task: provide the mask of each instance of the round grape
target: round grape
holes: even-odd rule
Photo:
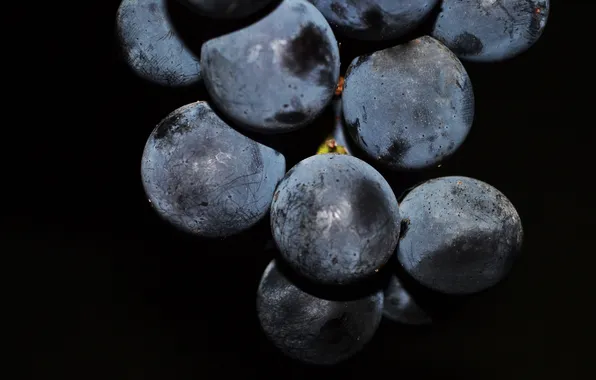
[[[178,0],[185,3],[202,15],[212,18],[221,19],[237,19],[249,16],[259,11],[272,2],[272,0]]]
[[[385,40],[397,38],[412,30],[422,22],[432,11],[438,0],[412,0],[406,1],[384,0],[353,0],[349,1],[329,0],[310,0],[322,13],[336,30],[349,37],[361,40]]]
[[[427,36],[355,59],[348,68],[343,89],[343,110],[347,128],[355,144],[374,160],[394,170],[417,170],[436,165],[454,153],[463,143],[472,125],[474,116],[474,98],[471,81],[461,62],[442,44],[433,38]]]
[[[512,204],[500,191],[485,183],[471,178],[454,176],[437,178],[423,183],[409,192],[400,204],[400,209],[406,228],[402,228],[402,234],[397,251],[398,261],[411,276],[423,285],[442,293],[457,295],[475,293],[486,289],[496,284],[507,275],[521,248],[523,233],[520,217]]]
[[[215,104],[225,115],[240,126],[262,133],[277,133],[295,130],[312,122],[332,100],[339,76],[340,61],[337,42],[327,21],[313,5],[303,0],[285,0],[269,14],[257,22],[238,31],[209,40],[202,45],[201,60],[205,85]]]
[[[245,136],[232,128],[219,118],[206,102],[197,102],[182,107],[169,114],[153,131],[148,139],[143,153],[141,171],[144,188],[149,200],[159,215],[178,228],[201,237],[222,237],[236,234],[254,225],[267,214],[275,188],[285,173],[285,159],[282,154]]]
[[[123,0],[118,9],[116,20],[116,30],[124,60],[136,75],[150,82],[167,87],[181,87],[188,86],[198,83],[201,79],[201,72],[199,60],[187,47],[175,30],[168,15],[166,7],[167,0]]]
[[[397,201],[391,188],[382,175],[364,161],[352,156],[331,153],[312,156],[296,164],[286,175],[275,190],[271,210],[271,225],[274,239],[282,255],[294,270],[316,283],[332,285],[343,285],[357,282],[373,275],[388,261],[395,249],[399,237],[400,219]]]
[[[263,330],[272,343],[286,355],[302,362],[321,365],[333,365],[351,357],[360,351],[371,340],[379,325],[382,317],[383,299],[383,291],[378,291],[362,298],[346,301],[341,301],[322,299],[302,290],[288,279],[278,268],[273,260],[264,271],[257,292],[257,314]]]
[[[443,0],[442,7],[431,34],[447,46],[462,59],[470,61],[487,62],[495,62],[513,58],[530,48],[541,36],[548,18],[550,6],[549,0]]]

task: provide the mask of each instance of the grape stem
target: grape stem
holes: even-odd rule
[[[333,102],[334,113],[335,115],[334,125],[331,133],[327,135],[326,139],[319,147],[316,154],[326,154],[330,153],[343,154],[350,154],[345,146],[338,144],[337,139],[343,141],[345,138],[343,131],[343,127],[341,113],[341,96],[344,84],[344,77],[340,76],[335,92],[336,99]]]

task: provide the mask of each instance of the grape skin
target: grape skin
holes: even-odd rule
[[[382,175],[365,162],[353,156],[334,154],[320,154],[302,160],[289,171],[277,187],[271,207],[271,226],[274,239],[283,257],[295,271],[316,283],[330,285],[343,285],[352,284],[370,277],[389,260],[395,249],[399,237],[400,219],[397,201],[391,188]]]
[[[276,9],[256,23],[237,31],[205,42],[202,47],[201,60],[205,85],[216,106],[228,117],[238,125],[260,133],[274,133],[287,132],[307,125],[315,119],[332,100],[339,75],[340,66],[338,44],[327,21],[313,5],[303,0],[285,0]]]
[[[438,0],[414,0],[406,1],[384,0],[354,0],[350,1],[330,0],[310,0],[321,12],[338,32],[355,39],[376,41],[394,39],[399,37],[414,29],[426,18],[437,4]]]
[[[154,208],[160,216],[178,228],[195,235],[208,238],[229,236],[247,229],[267,215],[275,187],[285,173],[285,159],[282,154],[239,133],[220,119],[206,102],[197,102],[182,107],[169,114],[153,131],[147,141],[142,157],[141,172],[145,192]]]
[[[220,19],[237,19],[249,16],[259,11],[272,2],[272,0],[179,0],[181,2],[191,6],[191,8],[203,15],[208,17]]]
[[[383,294],[380,290],[362,298],[344,301],[322,299],[302,290],[288,279],[278,268],[274,259],[264,271],[257,292],[257,313],[262,329],[271,342],[286,355],[302,362],[321,365],[334,365],[355,355],[371,340],[381,321],[383,304]]]
[[[434,179],[426,182],[411,190],[399,205],[403,220],[408,221],[407,228],[403,229],[397,252],[398,261],[411,276],[426,287],[445,294],[459,295],[476,293],[495,285],[507,275],[521,248],[523,233],[520,217],[512,204],[500,191],[481,181],[466,177],[453,176]]]
[[[201,79],[201,71],[199,59],[188,49],[175,30],[167,13],[166,4],[168,0],[123,0],[118,9],[116,20],[116,32],[124,60],[136,75],[152,83],[168,87],[183,87],[197,84]]]
[[[522,53],[534,45],[541,36],[548,18],[550,6],[550,0],[444,0],[439,14],[431,35],[441,41],[463,60],[482,62],[496,62],[510,59]]]
[[[394,170],[419,170],[438,164],[454,153],[463,143],[472,125],[474,116],[474,95],[470,78],[460,61],[440,42],[427,36],[415,40],[354,59],[347,70],[342,97],[346,125],[354,143],[374,160]]]

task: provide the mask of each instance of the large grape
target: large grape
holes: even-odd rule
[[[506,276],[521,248],[523,233],[520,217],[512,204],[500,191],[481,181],[465,177],[443,177],[425,182],[409,192],[400,204],[400,209],[406,228],[401,231],[402,235],[397,250],[398,261],[412,277],[427,287],[443,293],[452,294],[469,294],[481,291],[494,285]]]
[[[400,219],[397,201],[391,188],[382,175],[369,165],[356,157],[331,153],[317,155],[304,159],[293,167],[279,184],[275,192],[271,209],[271,224],[273,236],[282,255],[294,270],[316,283],[332,285],[345,285],[362,280],[372,275],[389,260],[399,239]]]
[[[249,138],[233,129],[220,119],[205,102],[197,102],[182,107],[169,114],[152,132],[146,144],[142,159],[141,171],[144,188],[149,199],[156,211],[166,220],[181,229],[202,237],[219,237],[231,235],[249,228],[266,215],[276,186],[285,173],[285,159],[282,154]]]
[[[178,0],[187,4],[200,13],[208,17],[222,19],[234,19],[246,17],[262,9],[274,0]]]
[[[310,0],[322,13],[333,27],[345,35],[359,40],[383,40],[397,38],[412,30],[423,21],[437,4],[438,0],[353,0],[349,1],[331,0]]]
[[[345,80],[343,94],[343,110],[348,130],[354,142],[372,158],[396,170],[415,170],[435,165],[455,152],[467,136],[472,124],[474,115],[474,97],[471,82],[465,69],[457,57],[442,44],[433,38],[426,36],[401,45],[378,51],[370,55],[358,57],[351,62]]]
[[[179,87],[192,85],[200,81],[201,77],[199,58],[192,53],[181,39],[171,23],[166,7],[167,0],[123,0],[117,12],[116,25],[117,34],[125,62],[133,71],[137,75],[146,80],[156,84],[171,87]]]
[[[549,0],[443,0],[442,8],[431,34],[447,46],[462,59],[473,61],[495,62],[511,58],[527,50],[539,39],[547,22],[550,6]]]
[[[296,129],[309,123],[317,117],[332,99],[339,76],[339,54],[337,42],[326,20],[313,5],[303,0],[284,0],[277,8],[259,21],[243,29],[208,41],[202,45],[201,59],[204,79],[206,87],[217,107],[232,120],[240,125],[258,132],[269,133],[284,132]]]
[[[263,272],[257,294],[257,313],[263,330],[272,343],[285,354],[295,359],[309,363],[323,365],[332,365],[349,358],[361,350],[372,338],[378,327],[382,317],[383,295],[382,291],[378,291],[362,298],[346,301],[322,299],[302,290],[280,271],[274,259]]]

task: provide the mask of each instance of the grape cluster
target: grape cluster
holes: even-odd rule
[[[278,255],[264,271],[257,292],[257,313],[263,330],[273,344],[286,355],[304,362],[331,365],[355,355],[371,340],[383,317],[404,324],[430,324],[433,316],[408,292],[404,276],[436,294],[463,295],[481,292],[505,278],[521,248],[524,233],[518,211],[500,191],[480,180],[458,176],[432,178],[409,190],[399,201],[382,171],[401,173],[435,167],[455,153],[466,139],[474,120],[474,94],[471,80],[461,61],[496,62],[519,55],[539,39],[549,14],[549,0],[280,0],[123,0],[116,16],[117,36],[125,63],[141,78],[162,86],[183,87],[202,82],[209,98],[179,107],[164,118],[148,137],[142,157],[141,178],[149,202],[162,218],[180,229],[202,238],[220,238],[238,234],[269,217],[273,245]],[[274,147],[262,138],[305,130],[330,107],[336,120],[319,146],[287,171],[284,147]],[[193,49],[179,32],[168,11],[172,1],[183,4],[190,18],[196,17],[196,29],[204,27],[199,20],[209,19],[238,26],[200,42],[200,50]],[[384,47],[352,59],[342,77],[340,45],[359,41],[387,43]],[[401,41],[397,39],[420,29],[420,35]]]

